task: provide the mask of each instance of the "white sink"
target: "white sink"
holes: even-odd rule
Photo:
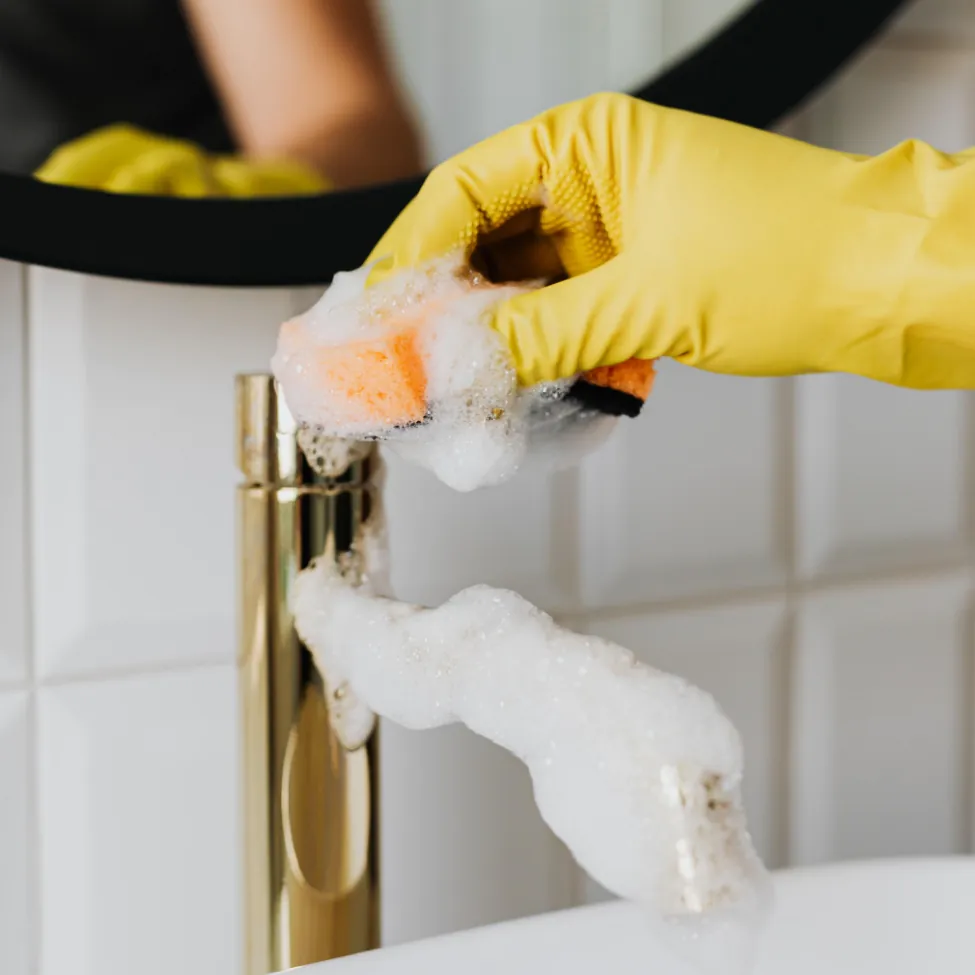
[[[910,859],[856,863],[779,872],[775,877],[775,906],[753,975],[971,975],[975,970],[975,856],[929,860]],[[360,955],[298,970],[304,975],[551,975],[687,975],[694,971],[653,938],[636,906],[617,902],[542,915]]]

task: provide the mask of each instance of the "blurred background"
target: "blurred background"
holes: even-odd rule
[[[748,811],[759,848],[772,867],[893,854],[972,852],[975,832],[973,398],[961,393],[915,394],[838,376],[762,381],[710,376],[665,363],[643,418],[621,423],[611,442],[578,471],[461,497],[419,472],[394,464],[387,491],[396,594],[434,604],[475,581],[512,587],[576,629],[601,634],[713,691],[746,740]],[[267,369],[278,323],[316,299],[314,290],[239,290],[148,285],[0,262],[0,445],[7,460],[0,524],[0,610],[7,625],[0,646],[0,970],[6,975],[196,975],[239,971],[241,936],[234,615],[233,374]],[[727,0],[387,0],[377,10],[390,72],[417,145],[394,168],[436,160],[551,105],[601,89],[637,85],[745,5]],[[459,727],[421,734],[383,727],[383,941],[393,943],[602,898],[539,819],[520,763]],[[914,136],[951,151],[975,144],[975,6],[968,0],[921,0],[786,129],[819,144],[869,153]]]
[[[0,7],[0,170],[25,174],[52,168],[61,179],[102,186],[127,168],[129,188],[152,192],[188,192],[186,148],[218,156],[233,154],[252,164],[283,161],[304,166],[333,188],[341,189],[409,176],[489,134],[563,101],[604,89],[633,87],[717,29],[726,19],[750,5],[746,0],[688,0],[684,4],[639,0],[561,4],[552,0],[446,3],[441,0],[279,0],[100,0],[5,0]],[[151,181],[167,166],[172,179]]]

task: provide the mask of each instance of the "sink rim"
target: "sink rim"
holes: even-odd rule
[[[421,969],[434,973],[442,959],[454,952],[458,961],[464,956],[477,958],[480,953],[488,950],[497,953],[501,930],[518,941],[537,947],[551,932],[562,930],[561,921],[569,916],[578,918],[581,926],[594,930],[604,924],[608,932],[633,938],[642,926],[638,906],[625,901],[612,900],[602,903],[576,906],[435,936],[404,944],[388,946],[358,955],[294,969],[302,975],[368,975]],[[878,857],[789,867],[772,871],[777,904],[783,895],[788,905],[796,898],[814,900],[825,885],[832,889],[839,883],[849,895],[851,886],[877,889],[877,879],[884,881],[883,889],[894,896],[909,883],[922,890],[959,877],[964,892],[971,891],[972,905],[975,910],[975,853],[937,856]]]

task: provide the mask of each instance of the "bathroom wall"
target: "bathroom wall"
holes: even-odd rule
[[[388,492],[396,585],[404,597],[435,602],[473,581],[512,586],[577,627],[610,637],[713,690],[743,731],[748,755],[748,803],[759,845],[771,864],[973,849],[973,400],[962,394],[912,394],[843,378],[743,382],[664,366],[649,407],[579,472],[469,496],[455,496],[423,474],[394,465]],[[0,449],[6,458],[0,530],[0,971],[7,975],[204,975],[237,970],[240,944],[234,644],[232,376],[236,371],[266,368],[277,321],[314,300],[314,292],[251,292],[151,286],[0,263]],[[384,926],[391,943],[604,896],[578,873],[535,814],[528,780],[518,763],[459,728],[420,734],[389,727],[383,741]],[[733,2],[650,2],[389,0],[397,43],[439,156],[549,104],[600,88],[633,84]],[[915,135],[950,149],[975,143],[975,7],[967,0],[922,0],[896,30],[794,124],[822,143],[870,152]]]

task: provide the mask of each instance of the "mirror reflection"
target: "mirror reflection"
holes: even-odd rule
[[[115,192],[189,197],[232,196],[241,198],[326,192],[382,183],[414,175],[473,142],[555,104],[607,88],[625,90],[643,82],[749,5],[747,0],[0,0],[0,170],[53,182]]]

